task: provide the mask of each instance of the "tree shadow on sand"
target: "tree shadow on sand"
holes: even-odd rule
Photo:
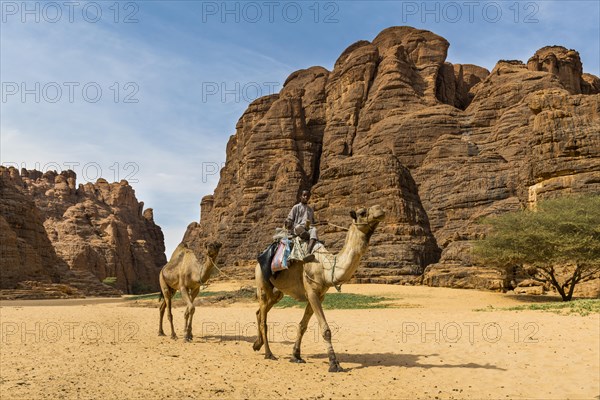
[[[505,296],[510,299],[525,303],[547,303],[554,302],[561,303],[563,302],[561,297],[557,295],[533,295],[511,294],[506,294]]]
[[[460,364],[447,364],[443,363],[435,364],[420,363],[419,359],[438,356],[438,354],[422,355],[405,354],[383,353],[371,353],[359,354],[339,353],[338,360],[345,370],[349,370],[380,366],[387,367],[423,368],[427,369],[436,368],[460,368],[483,369],[490,369],[502,371],[507,370],[488,363],[483,365],[474,363]],[[325,354],[313,354],[311,355],[306,355],[306,359],[314,358],[321,359],[329,357]],[[360,364],[359,366],[345,367],[344,364]]]

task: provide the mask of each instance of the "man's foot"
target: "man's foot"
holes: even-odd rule
[[[316,261],[316,256],[315,258],[314,254],[309,254],[303,258],[303,262],[308,263],[308,262],[312,262]]]

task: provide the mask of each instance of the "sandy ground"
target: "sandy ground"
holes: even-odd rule
[[[267,360],[251,349],[256,334],[255,303],[237,303],[226,306],[198,306],[194,322],[195,337],[192,343],[157,336],[158,309],[131,306],[131,302],[75,301],[0,303],[1,337],[0,358],[0,398],[5,399],[46,398],[158,399],[167,398],[310,398],[495,399],[598,399],[600,394],[600,315],[570,316],[537,311],[507,311],[475,312],[477,308],[510,306],[524,303],[523,299],[496,293],[438,288],[371,285],[345,285],[344,292],[382,295],[393,298],[398,308],[362,310],[330,310],[325,313],[333,330],[334,346],[345,373],[328,373],[326,350],[315,319],[311,320],[303,345],[304,364],[289,363],[297,323],[304,312],[300,309],[273,309],[269,316],[271,347],[278,361]],[[174,310],[177,333],[182,337],[183,307]],[[241,283],[211,285],[210,290],[238,289]]]

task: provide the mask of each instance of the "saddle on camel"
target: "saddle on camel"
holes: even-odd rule
[[[272,242],[257,258],[264,275],[267,279],[278,272],[287,269],[291,261],[307,262],[311,262],[315,261],[314,251],[322,246],[322,242],[319,242],[316,229],[314,226],[314,210],[307,204],[311,193],[307,190],[303,190],[298,204],[294,205],[284,223],[284,228],[277,228]]]

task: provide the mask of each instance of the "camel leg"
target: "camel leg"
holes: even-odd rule
[[[163,323],[164,313],[166,309],[166,299],[169,294],[170,289],[164,280],[163,275],[162,277],[162,270],[159,276],[159,281],[162,295],[164,295],[160,301],[159,312],[159,329],[158,336],[165,336],[163,329]]]
[[[170,288],[167,287],[166,289],[162,289],[163,291],[163,298],[160,303],[159,310],[160,315],[159,322],[159,329],[158,336],[166,336],[163,330],[163,321],[165,310],[169,309],[167,315],[171,325],[171,330],[172,334],[171,337],[175,339],[177,338],[174,333],[173,323],[172,321],[171,304],[172,296],[174,295],[174,291]]]
[[[192,304],[193,304],[199,292],[200,288],[198,288],[193,290],[192,290],[190,295]],[[194,312],[190,316],[188,324],[189,324],[189,336],[190,340],[193,339],[192,328],[192,321]],[[195,305],[194,308],[195,310]]]
[[[166,336],[163,330],[163,321],[164,313],[166,309],[166,301],[164,297],[160,300],[159,313],[160,311],[159,324],[159,329],[158,336]]]
[[[264,343],[263,340],[261,328],[262,327],[261,322],[261,308],[259,304],[259,308],[256,312],[257,324],[257,338],[254,343],[253,346],[253,350],[255,351],[259,351],[262,347]],[[260,303],[260,296],[258,296],[259,300]]]
[[[304,315],[302,319],[299,324],[298,334],[293,350],[293,356],[290,362],[302,363],[306,363],[301,357],[301,344],[303,336],[307,329],[309,321],[314,312],[309,302],[305,309]]]
[[[184,341],[189,342],[191,341],[191,321],[193,317],[195,310],[195,306],[194,306],[187,288],[183,286],[179,289],[182,297],[187,304],[185,314],[185,332]]]
[[[261,300],[266,287],[268,286],[268,290],[272,290],[273,286],[269,283],[265,282],[263,278],[262,271],[258,264],[255,269],[255,280],[257,288],[257,298],[259,302],[259,308],[256,312],[257,324],[257,338],[253,345],[253,351],[259,351],[262,347],[264,343],[262,334],[261,313],[262,306]]]
[[[265,344],[265,359],[274,360],[278,358],[274,356],[269,345],[269,341],[267,333],[267,315],[273,306],[283,298],[283,293],[273,287],[272,293],[264,293],[259,298],[260,306],[257,312],[259,331],[261,340],[259,341]],[[256,349],[257,345],[255,341],[254,348]],[[257,347],[260,349],[261,345]]]
[[[264,343],[265,348],[265,359],[271,359],[275,360],[277,359],[271,352],[268,340],[267,329],[267,314],[272,307],[283,298],[283,293],[273,287],[269,290],[264,288],[258,290],[259,304],[259,308],[257,311],[258,332],[259,336],[252,347],[256,351],[260,350],[260,349]]]
[[[170,289],[167,295],[165,295],[165,300],[167,312],[167,316],[170,323],[171,331],[171,338],[173,339],[177,339],[177,335],[175,333],[174,325],[173,325],[172,304],[172,296],[174,295],[175,291],[171,290]]]
[[[309,302],[312,307],[317,318],[318,319],[322,335],[324,339],[327,343],[329,362],[329,372],[342,372],[343,370],[340,366],[335,354],[331,341],[331,331],[325,318],[321,303],[321,298],[316,292],[312,291],[307,294]]]
[[[184,313],[184,327],[183,331],[184,331],[186,338],[187,336],[188,327],[189,313],[189,309],[187,306],[187,301],[186,304],[186,309]],[[188,289],[185,289],[189,297],[190,292]],[[185,298],[182,293],[182,298],[185,302]]]
[[[257,295],[259,303],[259,308],[256,312],[257,320],[257,327],[258,333],[257,338],[253,345],[253,350],[258,351],[265,345],[265,359],[277,359],[272,353],[269,346],[267,334],[267,314],[272,307],[283,298],[283,293],[274,287],[272,283],[264,280],[260,266],[257,263],[255,270],[255,278],[257,289]]]

